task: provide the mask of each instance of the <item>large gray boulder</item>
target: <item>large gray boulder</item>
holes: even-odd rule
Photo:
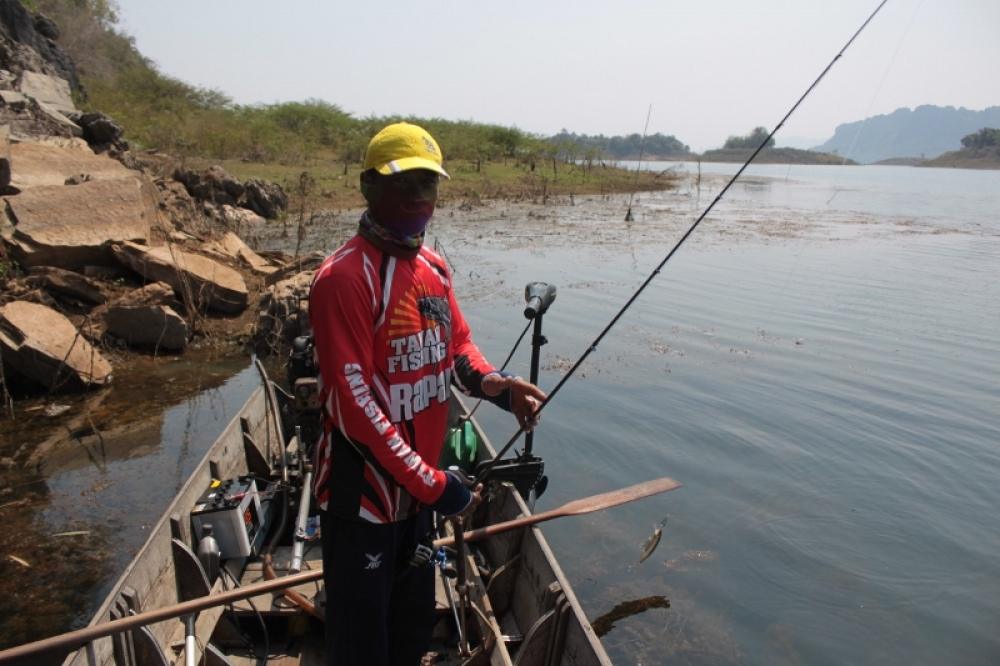
[[[183,300],[196,307],[204,307],[224,313],[240,313],[246,308],[248,301],[248,289],[242,277],[237,271],[209,258],[166,246],[151,248],[129,242],[113,245],[111,249],[115,257],[123,264],[141,275],[148,280],[166,282]]]
[[[51,266],[40,266],[29,269],[29,274],[25,279],[26,284],[32,287],[40,288],[50,293],[94,305],[104,304],[107,300],[107,296],[99,283],[78,273]]]
[[[83,136],[83,130],[68,117],[78,113],[72,100],[68,81],[58,76],[53,76],[34,71],[23,71],[17,83],[17,88],[23,95],[37,102],[38,108],[54,123],[61,128],[60,134],[66,133],[73,136]]]
[[[115,263],[108,249],[109,242],[148,241],[152,224],[158,223],[158,211],[152,184],[143,177],[132,176],[113,180],[93,180],[72,186],[44,186],[31,188],[18,195],[4,198],[7,227],[5,237],[12,257],[24,267],[46,265],[78,270],[88,265],[106,265]]]
[[[112,367],[65,316],[44,305],[23,301],[15,301],[0,307],[0,348],[4,364],[50,390],[76,390],[111,383]]]
[[[277,282],[267,288],[260,300],[253,335],[255,349],[259,354],[276,353],[297,337],[309,331],[308,298],[315,270],[307,270]]]
[[[14,90],[2,89],[0,93],[0,124],[9,126],[12,138],[19,140],[37,140],[47,137],[79,137],[82,132],[81,128],[61,113],[31,97]],[[0,85],[10,85],[3,83],[5,76],[11,74],[6,70],[0,69]]]
[[[172,351],[180,351],[186,346],[188,337],[188,327],[185,319],[168,305],[111,305],[106,312],[104,318],[107,333],[124,341],[128,346],[155,351],[163,350]]]
[[[45,106],[57,112],[67,115],[78,112],[72,100],[69,83],[65,79],[32,71],[23,71],[18,84],[18,90],[25,95],[33,98]]]
[[[138,289],[128,291],[115,300],[114,305],[123,306],[136,306],[163,305],[176,306],[180,303],[176,300],[173,287],[164,282],[152,282]]]
[[[203,171],[174,170],[173,178],[184,185],[190,195],[199,200],[222,206],[235,206],[250,210],[266,218],[275,218],[288,207],[288,197],[279,184],[258,179],[252,179],[242,183],[217,164]]]
[[[10,157],[12,170],[11,185],[23,191],[34,187],[64,185],[69,178],[85,174],[92,180],[113,180],[125,178],[137,178],[139,174],[126,168],[119,162],[105,155],[96,155],[85,144],[74,148],[35,142],[23,142],[10,145]]]
[[[311,253],[298,257],[287,263],[277,270],[265,277],[265,286],[269,287],[298,274],[305,271],[311,271],[320,266],[327,256],[321,251],[313,251]]]
[[[234,259],[244,264],[257,274],[262,275],[268,275],[276,271],[277,267],[254,251],[236,234],[232,232],[226,232],[220,239],[207,242],[201,247],[211,253]]]
[[[245,189],[242,205],[266,218],[273,219],[278,217],[280,213],[288,208],[288,198],[281,186],[275,183],[257,179],[249,179],[244,183]]]
[[[223,205],[218,208],[219,216],[226,227],[233,230],[237,233],[245,233],[245,231],[251,231],[264,225],[265,219],[255,212],[249,209],[228,205]]]
[[[191,196],[200,200],[218,204],[236,205],[244,193],[245,189],[242,183],[220,166],[214,165],[203,171],[199,172],[180,169],[176,170],[173,177],[184,185]]]
[[[165,218],[169,220],[175,230],[196,235],[209,233],[212,227],[211,222],[206,215],[201,203],[192,198],[183,184],[171,178],[157,178],[154,182],[159,192],[159,206]]]

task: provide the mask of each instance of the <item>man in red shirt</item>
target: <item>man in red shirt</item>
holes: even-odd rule
[[[320,396],[324,410],[323,434],[316,449],[314,494],[321,511],[329,664],[376,666],[417,664],[427,648],[433,623],[434,586],[433,567],[408,565],[417,544],[430,532],[432,510],[446,516],[466,511],[478,498],[478,488],[470,490],[457,475],[437,468],[446,433],[452,383],[468,395],[485,398],[513,412],[526,427],[545,394],[529,382],[496,371],[477,349],[453,294],[450,272],[440,256],[423,246],[424,231],[435,207],[439,176],[447,177],[438,144],[423,128],[407,123],[390,124],[371,139],[366,154],[360,187],[369,206],[361,218],[357,235],[326,259],[316,273],[310,296],[310,318],[320,370]]]

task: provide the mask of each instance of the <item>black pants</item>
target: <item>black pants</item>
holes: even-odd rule
[[[419,542],[431,529],[431,511],[425,508],[419,515],[405,521],[381,525],[358,520],[343,519],[321,512],[324,577],[326,589],[326,626],[327,664],[339,666],[416,666],[429,647],[434,621],[434,572],[432,564],[413,568],[408,562]]]

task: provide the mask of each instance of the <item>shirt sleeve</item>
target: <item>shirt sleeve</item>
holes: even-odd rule
[[[322,271],[313,284],[309,299],[310,317],[323,387],[326,418],[351,441],[368,449],[380,465],[417,500],[432,505],[442,494],[446,485],[446,477],[444,473],[426,462],[407,444],[382,410],[372,391],[374,344],[374,325],[373,304],[378,302],[378,297],[360,269],[358,273]]]

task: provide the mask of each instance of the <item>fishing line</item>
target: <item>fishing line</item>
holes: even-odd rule
[[[889,0],[882,0],[879,4],[784,116],[774,128],[730,179],[711,203],[705,209],[633,294],[550,392],[534,412],[534,418],[548,405],[591,353],[595,351],[602,340],[641,294],[727,192],[749,165],[768,144],[776,133],[809,95]],[[525,430],[522,425],[479,475],[479,480],[485,480],[505,453],[513,446]]]
[[[896,59],[905,40],[909,34],[916,16],[925,0],[918,0],[903,31],[899,38],[867,106],[864,119],[854,135],[848,149],[844,155],[840,166],[846,166],[849,159],[872,117],[872,108],[884,88],[888,75],[893,69]],[[802,251],[800,250],[794,254],[794,261],[786,273],[783,281],[777,293],[786,293],[786,288],[792,276],[797,275],[801,263]],[[832,202],[840,193],[850,188],[839,188],[840,183],[844,181],[845,171],[840,169],[832,180],[832,192],[824,204],[829,208]],[[790,172],[794,165],[789,164],[785,179],[789,180]],[[773,306],[767,314],[772,314],[776,306]]]
[[[632,208],[633,199],[638,185],[638,181],[640,174],[643,157],[644,144],[648,133],[648,129],[652,108],[652,103],[648,108],[647,116],[642,137],[640,141],[638,161],[632,190],[630,193],[625,221],[628,222],[633,221]]]
[[[871,113],[875,103],[883,89],[887,78],[894,65],[899,52],[911,29],[916,16],[923,4],[923,0],[919,0],[916,4],[912,13],[903,31],[883,72],[879,82],[870,100],[866,110],[864,120],[854,136],[844,156],[841,166],[845,166],[854,152],[856,145],[872,117]],[[828,207],[840,191],[834,182],[834,191],[826,203]]]

